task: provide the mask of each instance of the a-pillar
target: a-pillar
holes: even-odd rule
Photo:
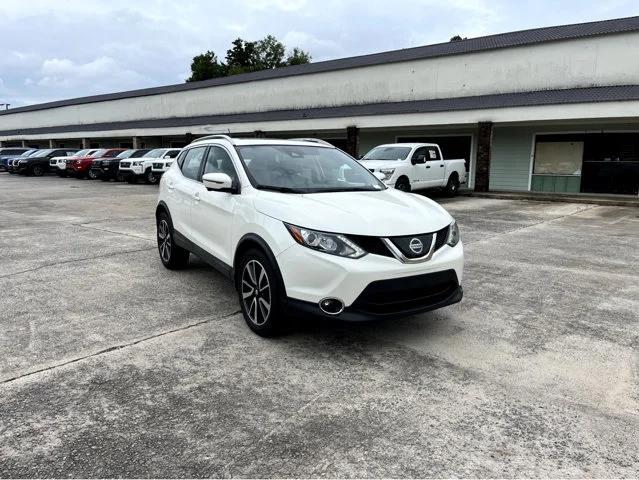
[[[491,158],[491,150],[493,131],[493,122],[480,122],[478,125],[478,139],[475,177],[474,190],[478,192],[488,192],[489,190],[490,164]]]
[[[142,148],[142,141],[141,137],[137,136],[133,136],[135,137],[132,137],[132,148],[134,149],[138,149]]]
[[[355,158],[358,158],[359,152],[359,129],[355,126],[349,126],[346,130],[346,136],[347,134],[346,143],[346,152]]]
[[[86,138],[82,138],[81,141],[81,148],[84,149],[89,149],[90,147],[90,139]]]

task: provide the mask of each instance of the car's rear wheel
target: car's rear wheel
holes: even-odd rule
[[[449,178],[449,179],[445,188],[445,192],[448,196],[452,197],[456,195],[458,193],[460,184],[459,179],[457,173],[453,173]]]
[[[37,176],[42,176],[44,175],[44,171],[43,167],[39,165],[35,165],[32,169],[31,171],[32,175]]]
[[[116,173],[114,179],[118,182],[123,182],[125,179],[124,174],[123,176],[120,172]]]
[[[406,177],[402,177],[397,180],[397,181],[395,185],[395,189],[406,192],[410,192],[411,190],[411,186],[407,178]]]
[[[94,180],[98,178],[98,175],[95,170],[89,170],[88,175],[89,179],[90,179]]]
[[[164,266],[169,269],[174,270],[183,268],[188,265],[190,252],[175,243],[172,223],[168,214],[162,212],[157,219],[157,239],[160,258]]]
[[[250,329],[261,336],[268,337],[280,334],[284,323],[283,314],[284,310],[282,296],[283,288],[275,269],[266,255],[259,250],[252,249],[246,252],[241,260],[238,271],[237,287],[240,305],[245,320]]]

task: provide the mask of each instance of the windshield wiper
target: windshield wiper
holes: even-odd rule
[[[275,186],[258,184],[254,187],[261,190],[273,191],[283,193],[308,193],[304,190],[296,189],[295,188]]]

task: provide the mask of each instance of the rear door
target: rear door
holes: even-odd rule
[[[445,171],[445,163],[438,148],[434,146],[425,147],[426,153],[425,173],[426,171],[425,186],[428,187],[438,187],[443,185],[446,172]]]
[[[180,166],[181,174],[177,172],[173,175],[168,176],[165,184],[167,191],[168,201],[174,228],[181,233],[186,236],[189,240],[194,241],[194,233],[191,218],[193,205],[200,193],[201,179],[201,171],[207,149],[206,145],[192,148],[186,151]]]

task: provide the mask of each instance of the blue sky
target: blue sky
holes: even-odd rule
[[[315,61],[442,42],[457,34],[470,37],[536,27],[639,15],[639,3],[635,0],[577,1],[437,0],[360,1],[356,0],[244,0],[230,1],[182,0],[0,0],[0,11],[2,38],[0,45],[0,102],[17,106],[59,99],[183,82],[189,74],[190,60],[195,55],[211,48],[223,58],[232,40],[239,36],[252,41],[273,33],[289,47],[298,46],[310,51]]]

